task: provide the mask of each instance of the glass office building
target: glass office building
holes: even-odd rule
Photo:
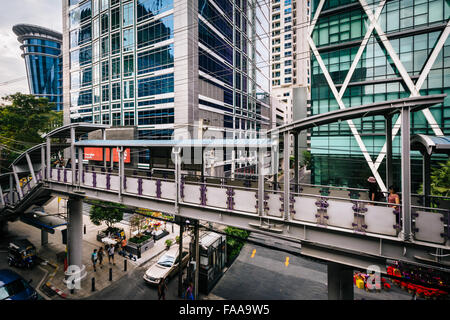
[[[24,58],[25,62],[30,94],[40,97],[44,97],[48,99],[50,103],[55,103],[55,110],[62,111],[62,59],[61,54],[62,34],[42,27],[25,24],[20,24],[13,27],[13,31],[17,36],[23,51],[22,57]]]
[[[415,112],[411,118],[412,134],[442,135],[450,133],[450,42],[445,33],[450,15],[450,2],[443,0],[417,0],[369,1],[363,6],[366,1],[348,0],[321,1],[314,0],[312,4],[312,17],[317,17],[312,34],[312,39],[318,51],[318,56],[311,53],[312,115],[339,109],[339,103],[347,108],[376,102],[407,98],[411,95],[411,84],[417,87],[420,95],[440,94],[444,93],[448,95],[443,104],[434,106],[422,112]],[[352,133],[346,121],[314,128],[311,139],[312,165],[312,182],[318,184],[357,186],[364,186],[368,176],[374,175],[361,151],[365,146],[372,160],[378,167],[378,172],[384,181],[385,175],[385,159],[382,148],[386,141],[385,132],[385,120],[383,116],[352,120],[358,132]],[[394,181],[399,184],[400,165],[398,160],[400,152],[398,133],[393,143],[394,161]],[[413,182],[421,180],[421,165],[420,158],[413,155]],[[438,54],[430,69],[425,67],[435,47]],[[369,15],[377,15],[379,11],[378,26],[372,25]],[[421,86],[416,82],[422,74],[426,78]],[[326,71],[320,66],[319,59],[323,61]],[[397,115],[393,120],[393,124],[399,124]],[[331,91],[333,85],[336,89],[337,96]],[[355,138],[358,134],[362,140],[362,144]],[[416,191],[419,185],[412,185],[412,190]],[[399,72],[402,67],[407,73]],[[356,65],[352,68],[354,60]]]
[[[65,100],[65,122],[89,122],[107,124],[115,126],[136,126],[139,139],[170,139],[175,128],[199,126],[218,129],[223,135],[226,130],[233,130],[236,135],[270,125],[269,112],[260,109],[270,108],[258,101],[257,94],[269,91],[269,40],[267,36],[269,9],[255,0],[86,0],[63,0],[65,52],[64,58]],[[196,138],[197,132],[191,132]]]

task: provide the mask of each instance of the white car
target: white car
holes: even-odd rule
[[[179,254],[179,246],[175,245],[170,248],[160,259],[147,270],[143,277],[146,282],[153,284],[159,284],[161,279],[166,279],[172,276],[177,273],[178,268]],[[187,264],[189,260],[189,253],[186,251],[182,251],[182,267],[184,268]]]

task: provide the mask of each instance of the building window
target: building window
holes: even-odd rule
[[[288,16],[290,17],[286,17],[284,20],[285,23],[290,23],[292,21],[292,17]]]
[[[101,34],[104,34],[108,32],[109,28],[109,24],[108,13],[105,13],[101,15]]]
[[[121,115],[119,111],[119,113],[115,112],[116,113],[112,113],[112,125],[115,126],[120,126],[121,124]]]
[[[138,125],[148,125],[167,124],[174,123],[174,108],[169,108],[167,109],[148,110],[140,111],[138,113]]]
[[[120,83],[113,83],[111,86],[111,100],[120,100],[121,95],[120,94]]]
[[[134,3],[132,2],[133,3],[124,4],[123,7],[123,27],[126,27],[132,25],[134,22]]]
[[[130,99],[134,98],[134,80],[123,81],[123,98],[126,99]]]
[[[173,15],[170,15],[159,20],[150,22],[137,28],[138,37],[137,40],[138,48],[142,48],[149,45],[169,39],[173,38]]]
[[[285,83],[291,83],[292,82],[292,78],[290,77],[286,77],[284,80]]]
[[[110,101],[109,100],[109,84],[105,85],[103,85],[102,88],[102,102]]]
[[[292,60],[287,60],[284,62],[285,66],[291,66],[292,64]]]
[[[101,39],[101,56],[102,58],[108,56],[109,50],[109,37],[105,37]]]
[[[124,126],[134,126],[134,112],[124,112]]]
[[[120,28],[120,9],[118,8],[116,8],[111,10],[111,31],[115,30],[119,28]]]
[[[123,51],[125,52],[134,50],[134,29],[128,29],[123,31]]]
[[[128,56],[124,56],[124,66],[123,75],[124,77],[133,76],[134,74],[134,56],[132,55],[126,55]]]
[[[144,74],[146,73],[173,67],[174,65],[174,60],[173,56],[174,52],[173,45],[173,44],[165,46],[155,49],[139,53],[138,56],[137,67],[138,65],[138,74]]]
[[[113,58],[111,61],[111,79],[116,79],[120,78],[120,57],[116,57],[118,58]]]
[[[285,74],[291,74],[292,73],[292,69],[290,68],[286,68],[284,71]]]
[[[111,54],[113,55],[120,52],[120,32],[111,35]]]
[[[102,62],[102,81],[107,81],[109,78],[109,60],[107,60]]]
[[[168,93],[174,91],[174,77],[173,73],[169,74],[153,77],[141,79],[138,80],[138,97],[143,97],[153,95]]]
[[[158,1],[150,0],[137,0],[137,22],[139,22],[152,17],[169,10],[173,8],[173,0],[162,0]]]
[[[109,124],[110,122],[110,115],[108,114],[103,114],[102,117],[102,124]]]

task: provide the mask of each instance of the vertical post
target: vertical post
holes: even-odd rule
[[[71,162],[72,180],[72,185],[76,184],[75,183],[76,171],[75,172],[76,164],[75,143],[75,127],[71,127],[70,129],[71,141],[70,151],[71,155]]]
[[[0,200],[3,207],[6,205],[5,202],[2,187],[1,189],[1,184],[0,186],[0,198],[1,198]],[[0,231],[1,233],[1,229]]]
[[[48,233],[46,231],[42,230],[41,231],[41,245],[43,246],[48,244]]]
[[[184,227],[183,218],[180,217],[180,224],[179,239],[180,237],[179,244],[179,259],[178,278],[178,296],[181,297],[182,297],[183,292],[182,281],[182,269],[181,264],[182,258],[183,238],[183,229]]]
[[[289,199],[290,195],[290,161],[289,157],[290,139],[290,134],[288,131],[284,133],[284,148],[283,152],[284,156],[284,171],[283,169],[284,175],[284,220],[289,221],[290,219],[290,209],[289,211],[290,205]]]
[[[104,148],[106,147],[102,148],[103,158],[104,166],[105,172],[107,168],[106,153],[106,148]],[[106,129],[102,129],[102,139],[105,140],[106,140]]]
[[[200,268],[199,261],[199,222],[197,219],[195,222],[195,259],[196,265],[195,263],[194,283],[194,296],[195,300],[198,300],[198,296],[199,270],[199,266]]]
[[[14,202],[13,195],[14,197],[13,188],[14,190],[13,184],[14,186],[13,178],[13,174],[9,174],[9,194],[10,202],[13,203],[14,203]]]
[[[258,162],[257,166],[258,170],[258,215],[260,216],[264,216],[264,186],[265,188],[264,181],[264,154],[263,150],[260,149],[262,148],[258,148]]]
[[[34,184],[35,186],[37,183],[36,176],[34,170],[30,157],[28,153],[26,153],[25,156],[27,161],[28,167],[32,177],[32,181]]]
[[[13,173],[15,180],[16,184],[16,188],[19,195],[22,200],[23,197],[23,192],[21,187],[20,184],[19,178],[17,173],[17,169],[15,165],[12,165]]]
[[[402,217],[403,221],[402,226],[403,240],[407,241],[411,240],[411,198],[410,159],[410,113],[408,107],[403,107],[401,113],[402,118],[401,131],[401,138],[402,150],[401,156],[402,190]]]
[[[69,268],[66,273],[66,280],[73,276],[74,276],[80,280],[86,276],[86,272],[85,267],[82,263],[82,249],[83,227],[82,198],[80,197],[70,197],[67,203],[68,220],[67,235],[68,261]]]
[[[231,171],[231,178],[234,179],[235,177],[236,160],[236,151],[234,147],[233,148],[232,153],[231,158],[232,156]]]
[[[425,150],[423,154],[423,186],[424,200],[423,205],[426,207],[430,207],[431,203],[430,199],[431,191],[431,160],[431,154],[430,156],[426,150]]]
[[[118,190],[119,200],[120,202],[122,199],[122,195],[124,180],[124,171],[123,152],[123,147],[122,147],[116,149],[118,150],[119,162],[119,186]]]
[[[175,147],[171,149],[174,156],[175,174],[175,178],[174,176],[175,182],[176,191],[175,200],[175,213],[178,214],[179,210],[180,191],[181,181],[180,166],[181,168],[180,161],[180,156],[181,148],[179,147]]]
[[[83,152],[84,148],[83,147],[79,147],[81,148],[78,148],[78,186],[82,187],[81,186],[82,182],[83,166]]]
[[[45,178],[45,166],[46,168],[45,159],[45,147],[43,144],[41,147],[41,177],[43,181]]]
[[[299,146],[298,147],[299,134],[296,132],[294,132],[294,178],[295,188],[295,192],[298,192],[299,190]]]
[[[51,146],[50,137],[47,136],[46,141],[46,164],[47,176],[47,180],[50,180],[51,174]]]
[[[204,147],[201,147],[201,181],[203,184],[204,180],[204,170],[205,172],[204,163]]]
[[[115,149],[111,148],[110,149],[110,162],[111,170],[115,169],[114,168],[113,154],[113,150]]]
[[[389,186],[393,185],[393,172],[392,141],[392,115],[386,115],[385,117],[386,123],[385,121],[386,131],[386,184],[389,189]]]
[[[354,296],[353,285],[353,271],[351,267],[345,266],[337,263],[329,262],[327,267],[328,289],[328,300],[353,300]]]

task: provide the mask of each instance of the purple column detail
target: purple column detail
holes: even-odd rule
[[[110,190],[110,180],[111,178],[109,172],[106,176],[106,186],[107,190]]]
[[[157,198],[161,198],[161,180],[157,179],[159,180],[156,180],[156,194]]]
[[[206,193],[207,189],[206,184],[202,183],[204,184],[201,184],[200,189],[200,197],[201,205],[206,205],[207,200]]]
[[[91,173],[93,174],[93,187],[95,188],[97,183],[96,180],[96,172]]]
[[[143,190],[142,186],[143,184],[143,180],[142,178],[138,178],[138,194],[141,195],[143,194]]]
[[[57,180],[60,181],[60,180],[61,176],[60,178],[61,174],[61,169],[58,168],[57,171]]]
[[[226,195],[227,193],[227,209],[229,210],[233,210],[234,208],[234,191],[232,187],[228,187],[227,190]]]
[[[68,170],[64,169],[64,181],[66,184],[67,180],[67,171]]]
[[[86,170],[83,170],[82,173],[82,182],[84,185],[85,181],[85,174]]]
[[[182,175],[181,179],[180,188],[180,195],[181,199],[184,199],[184,186],[185,180],[184,182],[184,178]]]
[[[126,190],[127,188],[127,178],[128,177],[124,176],[123,183],[123,190]]]

